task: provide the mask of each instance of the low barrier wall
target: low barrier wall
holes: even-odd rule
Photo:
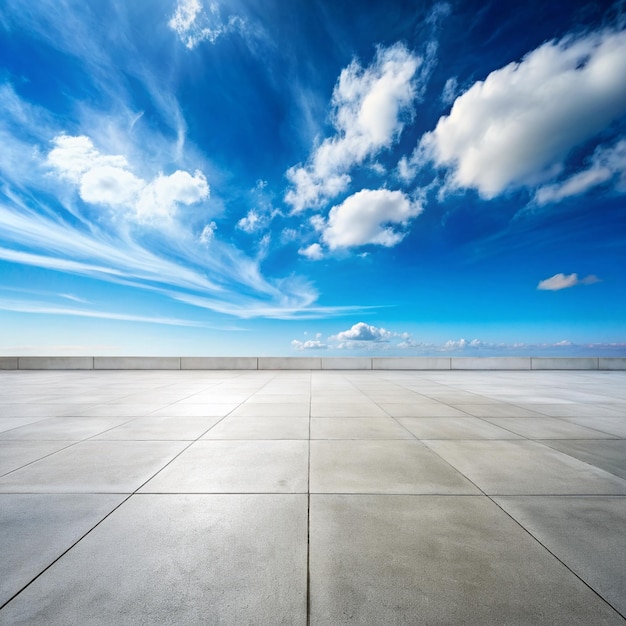
[[[416,370],[428,371],[491,370],[626,370],[626,357],[609,358],[599,357],[328,357],[114,357],[18,357],[0,357],[0,370]]]

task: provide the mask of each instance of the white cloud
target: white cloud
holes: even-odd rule
[[[177,33],[182,34],[191,29],[198,15],[202,10],[202,6],[199,0],[179,0],[176,10],[168,24]]]
[[[445,84],[442,92],[441,99],[444,104],[451,104],[456,98],[459,90],[457,78],[453,77],[447,80]]]
[[[193,176],[184,171],[178,170],[168,176],[161,174],[143,188],[135,206],[136,216],[141,221],[149,221],[160,218],[172,219],[179,204],[190,205],[207,199],[209,195],[209,186],[203,173],[196,170]]]
[[[350,329],[338,333],[330,338],[342,342],[380,342],[387,341],[393,337],[394,333],[382,328],[367,324],[363,322],[355,323]]]
[[[146,316],[141,316],[129,314],[85,309],[80,309],[53,305],[46,303],[5,299],[0,299],[0,310],[34,314],[55,315],[90,318],[158,324],[189,327],[207,327],[203,323],[177,318]]]
[[[140,192],[145,186],[144,182],[126,169],[106,165],[89,168],[80,176],[79,195],[83,201],[93,204],[107,205],[113,208],[122,207],[133,208],[137,203]]]
[[[237,223],[237,227],[245,232],[250,233],[254,232],[258,228],[262,221],[262,220],[258,212],[253,209],[248,212],[248,213],[245,217],[241,218]]]
[[[600,282],[600,279],[594,275],[589,275],[581,279],[580,280],[577,273],[566,275],[562,273],[558,273],[550,278],[543,280],[538,283],[537,289],[555,291],[573,287],[579,285],[588,285]]]
[[[89,137],[60,135],[54,138],[54,147],[48,154],[47,163],[62,177],[77,185],[81,199],[90,204],[105,205],[115,209],[120,208],[130,209],[135,219],[141,222],[152,221],[156,219],[171,219],[175,214],[179,204],[190,205],[207,199],[209,195],[209,186],[203,173],[197,169],[192,177],[188,172],[178,170],[168,176],[160,174],[148,183],[131,172],[127,159],[121,155],[107,155],[99,152]]]
[[[518,63],[512,63],[493,72],[483,81],[476,82],[471,88],[456,99],[449,115],[441,117],[434,131],[425,134],[411,160],[413,165],[423,165],[425,155],[438,166],[450,168],[448,183],[449,188],[476,188],[483,198],[492,198],[510,188],[526,185],[536,185],[554,178],[563,168],[565,160],[572,149],[591,139],[626,112],[626,31],[616,32],[605,30],[576,38],[570,37],[546,43],[528,54]]]
[[[209,12],[204,11],[200,0],[178,0],[176,9],[168,24],[188,49],[194,49],[200,42],[207,41],[213,44],[218,38],[227,33],[243,29],[245,25],[244,21],[238,16],[232,16],[225,22],[221,19],[219,7],[216,3],[210,3]]]
[[[440,346],[440,350],[444,352],[453,351],[460,351],[464,350],[468,348],[472,348],[476,349],[486,346],[482,341],[478,339],[474,339],[469,341],[463,338],[459,340],[449,340]]]
[[[591,163],[587,169],[580,171],[563,181],[541,187],[535,193],[535,202],[540,205],[560,201],[569,197],[581,195],[589,190],[610,180],[616,179],[616,189],[620,191],[626,191],[626,140],[621,140],[614,146],[609,148],[603,147],[598,148],[591,159]]]
[[[416,80],[416,72],[424,60],[411,52],[402,44],[396,44],[388,48],[380,47],[372,64],[365,69],[355,60],[342,71],[332,96],[332,121],[337,134],[324,140],[314,151],[305,166],[294,166],[286,172],[292,187],[285,196],[286,202],[292,205],[294,213],[316,206],[346,190],[350,182],[349,170],[394,144],[401,134],[405,121],[413,115],[412,105],[418,94],[419,87]]]
[[[403,192],[381,189],[377,190],[361,190],[331,209],[327,221],[317,215],[313,223],[314,227],[321,232],[323,241],[331,250],[373,244],[391,247],[400,242],[406,234],[396,227],[405,227],[410,220],[422,212],[422,206],[417,202],[412,202]]]
[[[303,342],[298,340],[293,339],[291,345],[297,350],[319,350],[328,349],[329,346],[325,344],[318,340],[308,340]]]
[[[300,248],[297,253],[308,258],[311,260],[319,260],[324,257],[323,250],[319,243],[314,243],[305,248]]]
[[[120,155],[103,155],[95,148],[91,139],[83,135],[79,136],[58,135],[53,139],[54,147],[47,156],[47,161],[59,174],[79,185],[84,174],[93,169],[108,167],[122,170],[128,168],[128,163],[125,157]]]
[[[216,223],[213,221],[205,225],[200,235],[199,239],[201,243],[206,244],[210,243],[214,238],[217,227]]]

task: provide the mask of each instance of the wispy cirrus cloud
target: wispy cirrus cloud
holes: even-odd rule
[[[544,205],[550,203],[559,202],[565,199],[581,195],[598,186],[610,182],[614,182],[614,188],[620,192],[626,192],[626,138],[609,147],[600,146],[594,153],[587,168],[580,171],[559,182],[541,187],[535,192],[534,201],[539,205]]]
[[[100,310],[62,306],[56,306],[50,303],[34,301],[24,301],[0,298],[0,310],[32,314],[55,315],[125,321],[173,326],[191,327],[212,328],[211,325],[187,319],[161,316],[144,316]],[[232,326],[229,330],[233,330]]]
[[[71,112],[62,119],[42,106],[31,103],[8,82],[0,86],[0,104],[7,114],[0,117],[0,134],[5,148],[0,155],[0,168],[4,178],[0,193],[0,258],[6,261],[152,290],[179,302],[188,295],[186,304],[237,317],[297,315],[314,303],[318,294],[309,282],[293,277],[266,277],[261,270],[263,251],[253,258],[243,252],[230,240],[220,240],[219,210],[209,194],[210,174],[216,170],[186,139],[186,124],[176,97],[166,78],[156,77],[129,47],[133,44],[121,37],[122,47],[106,45],[106,29],[91,29],[94,16],[86,5],[72,13],[68,24],[56,14],[64,10],[44,1],[36,12],[12,11],[12,21],[73,58],[77,73],[99,82],[97,98],[84,102],[77,99],[69,101]],[[151,120],[136,109],[124,78],[124,71],[139,81],[153,106]],[[121,72],[107,73],[104,69],[116,66],[112,50],[120,56]],[[306,313],[318,317],[324,315],[323,306]],[[124,8],[114,2],[111,6],[113,13]],[[67,32],[69,22],[76,27],[72,33]]]
[[[537,289],[540,290],[557,291],[581,285],[589,285],[602,281],[596,275],[589,275],[583,278],[579,278],[577,273],[567,274],[559,273],[549,278],[538,282]]]

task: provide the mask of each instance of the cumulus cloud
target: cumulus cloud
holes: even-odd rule
[[[306,247],[298,250],[298,254],[299,254],[308,258],[311,260],[321,260],[324,256],[323,250],[319,243],[314,243]]]
[[[316,339],[317,340],[307,340],[303,342],[298,340],[293,339],[291,345],[297,350],[323,350],[328,349],[329,346]]]
[[[175,214],[180,204],[190,205],[209,198],[209,186],[203,173],[198,170],[192,175],[185,171],[179,170],[170,175],[159,174],[151,181],[146,181],[133,174],[125,157],[121,155],[107,155],[99,152],[89,137],[60,135],[54,138],[54,147],[48,154],[47,163],[59,175],[77,186],[81,199],[86,203],[106,206],[116,209],[129,209],[133,217],[139,222],[148,222],[157,219],[171,219]]]
[[[571,355],[576,356],[591,355],[616,356],[623,354],[626,344],[622,343],[605,343],[583,344],[575,343],[567,339],[545,343],[513,342],[501,342],[485,341],[477,338],[471,339],[450,339],[441,343],[425,342],[413,339],[409,333],[396,333],[360,322],[350,329],[330,336],[324,341],[319,333],[312,339],[303,341],[295,339],[291,341],[291,347],[298,351],[322,349],[332,351],[357,350],[366,350],[372,353],[381,351],[388,355],[406,356],[406,355],[450,357],[455,356],[492,356],[497,357],[510,356]]]
[[[626,140],[622,140],[610,148],[601,147],[596,150],[591,160],[589,167],[557,183],[540,187],[535,194],[535,202],[540,205],[560,201],[569,197],[581,195],[593,188],[609,181],[615,180],[615,186],[618,191],[626,192]]]
[[[342,342],[344,341],[375,342],[388,341],[395,334],[385,329],[367,324],[363,322],[355,323],[350,329],[338,333],[330,338]]]
[[[332,250],[372,244],[391,247],[400,242],[406,234],[399,227],[406,227],[409,221],[422,212],[422,206],[417,202],[411,201],[403,192],[380,189],[376,190],[362,190],[350,196],[340,204],[332,208],[326,221],[318,215],[313,221],[313,225],[321,234],[323,242]]]
[[[388,48],[379,47],[374,60],[370,66],[364,69],[356,59],[342,71],[333,93],[331,119],[336,132],[334,136],[326,139],[316,148],[305,165],[294,166],[287,171],[287,176],[292,186],[284,198],[292,206],[294,213],[316,206],[346,190],[351,179],[348,173],[353,166],[361,164],[368,158],[391,146],[399,138],[405,123],[413,114],[412,105],[418,94],[419,88],[416,78],[417,70],[425,61],[410,51],[402,44],[396,44]]]
[[[253,209],[248,212],[248,213],[245,217],[241,218],[237,223],[237,227],[245,232],[250,233],[254,232],[259,226],[262,220],[258,212]]]
[[[135,206],[137,218],[141,221],[147,221],[157,218],[172,218],[176,212],[178,204],[191,205],[208,198],[209,192],[209,187],[205,177],[202,172],[196,170],[193,176],[187,172],[179,170],[168,176],[161,174],[143,188]]]
[[[320,333],[316,334],[315,339],[306,341],[294,340],[290,343],[296,350],[315,349],[354,350],[387,350],[395,348],[401,350],[410,344],[415,345],[408,333],[399,333],[362,322],[358,322],[348,329],[329,336],[324,342]]]
[[[600,279],[594,275],[589,275],[579,280],[578,274],[574,273],[567,275],[562,273],[558,273],[550,278],[543,280],[538,283],[537,289],[544,290],[556,291],[580,285],[588,285],[600,282]]]
[[[618,32],[604,30],[575,38],[570,36],[557,41],[549,41],[528,54],[519,63],[512,63],[491,73],[484,81],[479,81],[456,99],[449,115],[440,118],[434,130],[425,134],[409,163],[404,163],[404,173],[410,175],[412,170],[406,166],[418,167],[430,159],[436,166],[450,168],[447,184],[451,188],[474,188],[486,199],[492,198],[510,188],[528,185],[535,186],[552,179],[563,170],[565,160],[572,149],[593,138],[626,112],[626,31]],[[584,188],[599,177],[578,181],[573,187]]]
[[[230,16],[228,20],[224,22],[220,15],[219,6],[215,3],[211,3],[208,13],[204,10],[200,0],[178,0],[176,10],[167,24],[176,34],[180,40],[188,49],[192,49],[202,42],[207,41],[213,44],[218,38],[227,33],[243,29],[245,23],[239,16]]]

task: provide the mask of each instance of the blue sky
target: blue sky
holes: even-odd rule
[[[0,354],[324,355],[357,354],[431,355],[586,354],[623,356],[626,350],[626,3],[531,1],[513,5],[500,2],[193,0],[3,1],[0,17]]]

